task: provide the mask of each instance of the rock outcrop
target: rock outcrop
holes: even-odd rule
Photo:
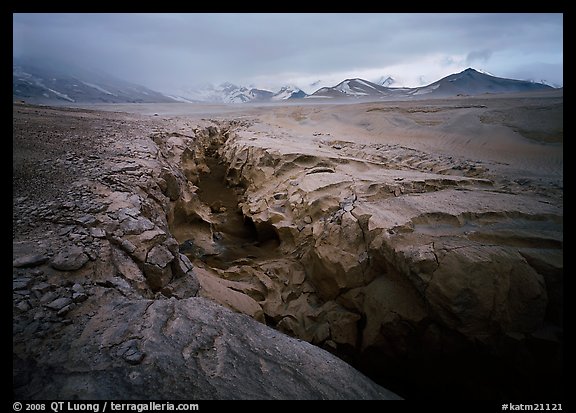
[[[16,380],[29,373],[27,363],[34,363],[34,377],[51,377],[48,382],[38,379],[16,388],[16,397],[43,399],[138,399],[142,400],[183,399],[192,400],[225,399],[398,399],[396,395],[380,387],[336,357],[308,343],[291,338],[251,319],[247,316],[235,313],[203,298],[155,300],[126,300],[117,298],[104,304],[86,324],[79,337],[69,342],[67,351],[41,356],[33,360],[17,359],[15,367]]]

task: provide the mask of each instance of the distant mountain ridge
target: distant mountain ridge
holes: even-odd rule
[[[461,95],[478,95],[488,93],[506,93],[553,89],[551,86],[541,83],[496,77],[473,69],[469,68],[461,72],[447,76],[426,86],[411,88],[401,88],[384,86],[361,79],[347,79],[335,86],[322,88],[311,94],[308,98],[340,99],[345,98],[398,98],[433,97],[445,97]],[[382,81],[390,85],[389,77]]]
[[[141,103],[174,102],[176,101],[161,93],[133,83],[118,79],[109,75],[72,66],[55,65],[51,63],[40,64],[23,60],[25,61],[13,61],[13,97],[37,103],[60,101],[73,103],[77,102],[92,103]]]
[[[332,87],[324,87],[311,94],[310,97],[315,98],[335,98],[354,97],[358,98],[373,97],[386,97],[393,96],[398,91],[407,89],[397,88],[392,88],[384,86],[359,78],[355,78],[353,79],[347,79]]]
[[[496,77],[488,73],[469,68],[461,72],[450,75],[428,85],[419,87],[392,87],[396,81],[390,76],[383,76],[374,82],[358,78],[347,79],[331,87],[322,87],[309,95],[304,92],[296,86],[285,86],[275,93],[261,89],[237,86],[230,83],[224,83],[217,87],[209,85],[196,89],[183,89],[179,96],[171,95],[174,99],[182,99],[193,102],[232,103],[281,101],[288,99],[393,99],[410,99],[444,97],[463,95],[477,95],[487,93],[505,93],[553,89],[548,84]]]
[[[180,101],[195,102],[222,103],[239,103],[254,102],[279,101],[306,97],[308,95],[297,87],[292,85],[287,85],[280,88],[277,92],[251,87],[238,86],[229,82],[226,82],[216,86],[210,84],[195,88],[186,87],[168,95],[172,98]]]
[[[49,62],[38,63],[14,60],[13,65],[13,98],[39,103],[59,101],[63,102],[106,103],[158,103],[165,102],[216,103],[220,104],[258,102],[276,102],[300,99],[374,99],[378,100],[432,98],[465,95],[473,96],[488,93],[507,93],[554,89],[547,84],[520,80],[502,78],[470,68],[458,73],[450,75],[428,85],[420,87],[393,87],[395,80],[390,76],[383,76],[374,82],[358,78],[347,79],[331,87],[322,87],[309,95],[296,86],[292,85],[283,86],[276,92],[251,86],[245,87],[226,82],[217,86],[207,85],[196,88],[186,87],[171,93],[163,93],[98,72],[65,65],[55,65]]]

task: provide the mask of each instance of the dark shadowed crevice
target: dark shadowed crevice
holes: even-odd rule
[[[208,131],[210,136],[208,144],[198,144],[196,151],[202,153],[201,160],[204,166],[198,176],[196,193],[200,202],[209,208],[210,214],[210,221],[209,225],[211,234],[210,248],[206,248],[206,236],[203,244],[193,239],[180,240],[181,252],[185,253],[192,260],[199,259],[210,266],[221,269],[225,269],[235,264],[240,260],[264,258],[273,255],[280,242],[276,229],[270,224],[266,223],[255,224],[251,218],[244,216],[239,205],[239,200],[245,191],[245,187],[229,184],[228,167],[220,155],[219,150],[221,144],[221,131],[212,130]],[[198,225],[192,222],[186,223],[180,222],[176,225]],[[190,248],[193,244],[197,248]],[[193,229],[189,233],[194,233]]]

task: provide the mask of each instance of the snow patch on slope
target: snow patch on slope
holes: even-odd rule
[[[71,98],[66,94],[62,93],[50,88],[46,88],[47,90],[61,98],[67,100],[71,102],[75,102],[75,100]]]
[[[93,88],[103,93],[114,96],[118,96],[117,95],[95,84],[83,81],[80,82],[86,85]],[[144,91],[143,93],[145,93]]]

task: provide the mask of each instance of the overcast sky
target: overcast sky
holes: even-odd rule
[[[398,82],[393,86],[420,86],[469,67],[485,70],[497,76],[542,81],[563,86],[563,14],[13,14],[14,57],[48,57],[70,61],[86,67],[95,68],[160,91],[174,91],[180,87],[228,81],[238,84],[276,89],[284,84],[295,84],[310,93],[322,86],[332,86],[346,78],[358,77],[373,81],[383,76],[391,76]]]

